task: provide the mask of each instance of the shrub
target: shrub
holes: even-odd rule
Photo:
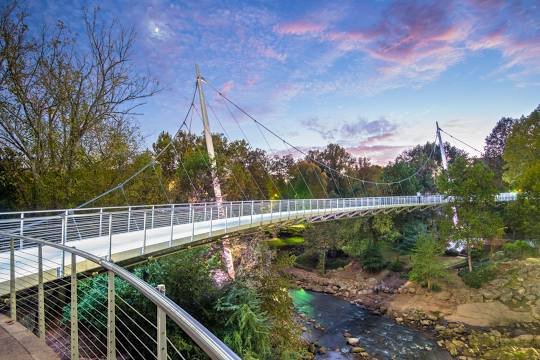
[[[411,260],[412,267],[409,275],[409,279],[417,282],[425,286],[429,289],[433,289],[437,286],[434,282],[446,279],[446,273],[443,264],[438,260],[437,256],[442,254],[443,248],[434,238],[431,234],[423,233],[418,238]]]
[[[376,272],[380,271],[386,267],[386,263],[381,253],[380,247],[377,243],[370,241],[366,247],[362,252],[360,256],[361,261],[364,269],[369,272]]]
[[[396,257],[394,261],[392,261],[389,265],[389,269],[394,272],[401,272],[403,269],[404,265],[402,261],[401,261],[399,257]]]
[[[512,259],[518,259],[537,255],[538,253],[537,249],[533,246],[527,242],[522,240],[517,240],[519,241],[505,243],[503,246],[503,251],[505,256]]]
[[[484,284],[496,278],[497,273],[497,269],[494,263],[486,263],[478,266],[471,272],[464,270],[459,273],[463,280],[466,285],[473,288],[480,288]]]
[[[304,253],[296,257],[296,263],[299,267],[303,268],[314,269],[316,268],[319,260],[317,254],[311,253]]]

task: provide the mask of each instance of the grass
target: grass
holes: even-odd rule
[[[273,238],[265,241],[271,247],[275,247],[277,248],[287,246],[295,246],[302,245],[304,242],[304,238],[299,236],[295,236],[291,237],[277,238]]]

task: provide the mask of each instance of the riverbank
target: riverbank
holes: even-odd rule
[[[346,266],[323,275],[303,269],[293,268],[288,269],[288,273],[295,279],[296,285],[302,288],[333,295],[362,306],[376,313],[384,314],[407,326],[433,332],[437,339],[439,346],[448,350],[453,357],[458,358],[512,359],[514,355],[521,355],[528,359],[540,359],[540,337],[540,262],[537,258],[503,263],[501,275],[480,289],[467,288],[455,272],[450,273],[449,281],[440,291],[432,292],[402,278],[399,273],[384,271],[374,275],[363,272],[359,264],[352,262]]]

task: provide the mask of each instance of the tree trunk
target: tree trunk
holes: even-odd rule
[[[467,257],[469,273],[470,271],[471,273],[473,269],[472,264],[471,249],[470,244],[471,243],[467,242]]]
[[[321,250],[319,257],[319,264],[321,271],[323,275],[325,274],[326,266],[326,250]]]
[[[229,239],[224,238],[223,240],[222,238],[221,249],[221,256],[222,262],[226,269],[228,275],[231,280],[235,280],[235,273],[233,257]]]

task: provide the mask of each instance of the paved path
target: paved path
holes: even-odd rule
[[[31,332],[25,328],[20,324],[16,322],[12,322],[6,315],[0,315],[0,360],[59,360],[58,356],[42,341]]]

